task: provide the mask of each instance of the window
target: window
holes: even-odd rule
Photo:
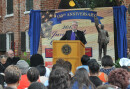
[[[14,33],[10,32],[6,33],[6,51],[8,51],[10,49],[14,50]]]
[[[24,51],[29,52],[30,52],[30,39],[28,34],[28,30],[25,32],[21,32],[21,51],[26,52]]]
[[[26,11],[30,11],[30,9],[33,9],[33,0],[26,0]]]
[[[0,34],[0,51],[4,51],[5,53],[6,49],[6,34]]]
[[[6,3],[7,15],[9,14],[13,14],[13,0],[6,0]]]
[[[28,29],[26,32],[26,52],[30,52],[30,38],[28,34]]]

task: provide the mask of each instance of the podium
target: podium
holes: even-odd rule
[[[57,60],[57,59],[61,58],[65,60],[65,61],[69,61],[72,65],[72,72],[75,73],[77,67],[81,65],[81,58],[84,54],[85,56],[85,47],[83,43],[81,41],[77,40],[57,40],[53,41],[53,64],[55,64]]]

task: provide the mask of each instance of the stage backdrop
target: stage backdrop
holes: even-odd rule
[[[92,10],[86,8],[84,9],[68,9],[60,10],[62,9],[56,10],[52,10],[44,11],[40,14],[42,14],[42,22],[41,26],[42,28],[41,32],[42,42],[42,54],[45,60],[45,62],[46,66],[51,67],[52,65],[52,44],[53,40],[58,40],[63,36],[66,31],[67,30],[71,30],[71,27],[72,21],[77,21],[78,23],[78,29],[84,32],[85,33],[85,37],[87,41],[87,44],[85,45],[86,49],[86,53],[92,58],[98,59],[98,44],[97,42],[98,34],[97,30],[95,26],[94,19],[93,17],[96,15],[100,21],[99,22],[99,23],[104,24],[105,28],[103,29],[107,30],[110,38],[110,41],[108,45],[107,46],[107,55],[109,55],[114,59],[115,59],[114,50],[114,43],[113,18],[113,8],[111,7],[107,8],[97,8],[92,11]]]

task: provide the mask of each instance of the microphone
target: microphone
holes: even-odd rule
[[[78,38],[79,41],[79,37],[77,36],[77,32],[74,32],[76,37]]]

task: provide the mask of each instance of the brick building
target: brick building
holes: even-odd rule
[[[29,13],[30,9],[38,10],[49,9],[53,9],[58,8],[57,1],[55,0],[0,0],[0,54],[2,54],[6,52],[10,49],[14,49],[15,51],[15,55],[20,55],[22,51],[30,52],[29,51],[29,39],[28,35],[29,23]],[[41,50],[39,50],[39,53],[41,53]],[[39,49],[41,49],[40,47]]]
[[[58,9],[58,8],[60,1],[61,0],[0,0],[0,54],[2,54],[6,52],[10,49],[14,49],[15,53],[15,55],[20,55],[23,51],[29,52],[29,39],[28,35],[29,23],[29,11],[30,9],[39,10],[54,9]],[[130,16],[127,12],[127,30],[128,46],[130,49]],[[124,0],[124,3],[126,7],[128,7],[130,3],[130,0]],[[40,41],[39,53],[41,53],[41,43]]]
[[[127,11],[127,37],[128,47],[130,50],[130,15]],[[128,8],[130,4],[130,0],[124,0],[124,5]]]

